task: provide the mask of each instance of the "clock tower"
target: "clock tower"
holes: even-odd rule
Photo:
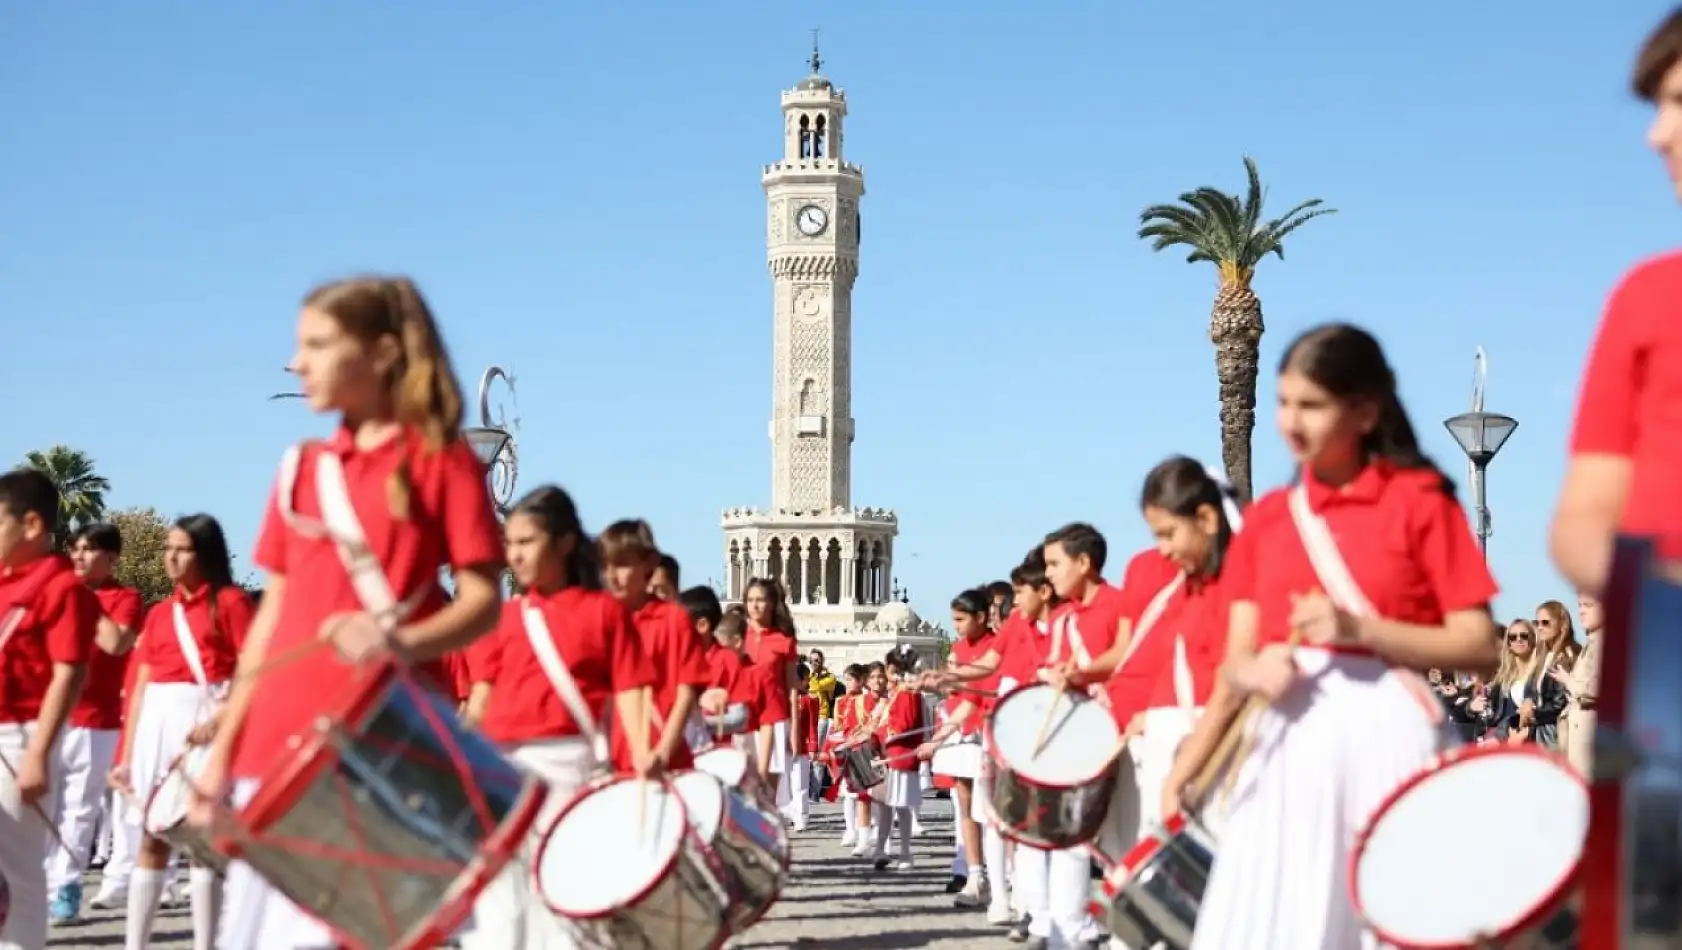
[[[932,648],[931,629],[917,620],[895,589],[892,564],[898,517],[888,509],[855,507],[851,495],[851,450],[856,428],[851,414],[852,290],[859,272],[860,202],[865,193],[863,168],[847,160],[844,145],[847,99],[821,72],[822,62],[814,45],[809,76],[781,94],[782,156],[761,171],[767,206],[767,259],[772,284],[771,509],[732,508],[723,513],[727,566],[725,600],[739,602],[751,578],[776,577],[787,591],[801,643],[832,651],[831,664],[851,653],[874,658],[902,643]]]

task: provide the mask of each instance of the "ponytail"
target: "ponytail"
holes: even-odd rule
[[[562,586],[598,590],[602,588],[601,571],[596,556],[596,542],[584,532],[575,504],[567,492],[555,485],[543,485],[526,494],[510,509],[509,516],[522,515],[529,517],[550,537],[552,544],[571,538],[573,543],[562,564]]]

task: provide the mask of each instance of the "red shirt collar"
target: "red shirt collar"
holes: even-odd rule
[[[1370,462],[1351,480],[1343,486],[1330,486],[1316,479],[1311,471],[1304,469],[1300,474],[1301,483],[1305,488],[1311,509],[1319,513],[1330,505],[1343,504],[1370,504],[1377,501],[1395,473],[1395,466],[1385,459],[1375,459]]]
[[[209,590],[208,584],[204,583],[191,590],[177,584],[174,592],[175,599],[184,604],[194,603],[205,598]]]
[[[405,426],[392,438],[371,449],[361,449],[356,445],[355,434],[349,427],[341,424],[325,443],[326,449],[343,458],[358,454],[367,455],[374,455],[393,450],[406,444],[412,433],[412,427]]]
[[[10,579],[32,577],[38,572],[50,572],[62,569],[74,569],[67,556],[56,553],[49,553],[39,557],[20,568],[0,568],[0,578]]]

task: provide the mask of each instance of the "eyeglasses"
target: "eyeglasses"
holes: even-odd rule
[[[1535,621],[1537,626],[1545,627],[1549,627],[1553,625],[1552,619],[1540,618]]]
[[[1521,633],[1516,633],[1507,635],[1507,640],[1510,643],[1525,642],[1530,642],[1532,638],[1531,634]]]

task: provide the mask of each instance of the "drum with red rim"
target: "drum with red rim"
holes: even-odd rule
[[[569,803],[544,836],[534,862],[535,884],[546,905],[580,931],[587,945],[622,950],[716,950],[730,934],[732,896],[727,883],[727,871],[694,831],[681,795],[667,783],[619,777],[594,784]]]
[[[1349,885],[1353,905],[1369,927],[1386,945],[1405,950],[1466,950],[1490,946],[1523,950],[1567,950],[1578,946],[1578,912],[1574,898],[1590,813],[1586,784],[1561,756],[1532,745],[1463,747],[1452,750],[1396,788],[1362,828],[1350,856]],[[1463,853],[1467,841],[1484,841],[1498,853],[1499,873],[1480,877],[1475,888],[1461,874],[1445,873],[1444,855]]]
[[[453,705],[425,687],[394,661],[369,669],[338,714],[321,716],[314,729],[278,758],[249,803],[218,821],[217,849],[246,863],[299,907],[333,929],[340,944],[350,950],[417,950],[447,941],[469,917],[476,897],[512,856],[535,821],[547,787],[512,763],[491,742],[461,726]]]
[[[216,850],[210,834],[188,822],[187,817],[192,784],[200,772],[208,755],[208,746],[190,747],[173,763],[163,780],[149,794],[143,813],[144,830],[148,836],[165,841],[177,849],[186,853],[195,861],[220,873],[225,872],[228,858]]]
[[[986,787],[983,791],[1002,835],[1035,847],[1056,850],[1091,842],[1103,825],[1118,781],[1117,758],[1122,749],[1121,734],[1108,710],[1083,695],[1042,684],[1020,686],[1000,699],[985,727],[985,747],[992,762]]]
[[[1590,818],[1584,857],[1581,935],[1583,947],[1653,948],[1682,946],[1682,697],[1682,538],[1650,540],[1620,538],[1602,602],[1604,611],[1601,676],[1595,699],[1597,719],[1590,790]]]
[[[759,920],[777,900],[787,879],[790,857],[790,845],[780,816],[773,810],[766,810],[753,798],[704,771],[682,772],[671,779],[671,785],[681,798],[695,834],[716,855],[732,900],[730,915],[732,930],[739,934]]]
[[[1215,837],[1196,819],[1179,812],[1139,842],[1106,875],[1102,887],[1105,900],[1092,908],[1094,916],[1106,920],[1110,935],[1128,947],[1148,948],[1160,946],[1173,950],[1188,949],[1216,850]]]

